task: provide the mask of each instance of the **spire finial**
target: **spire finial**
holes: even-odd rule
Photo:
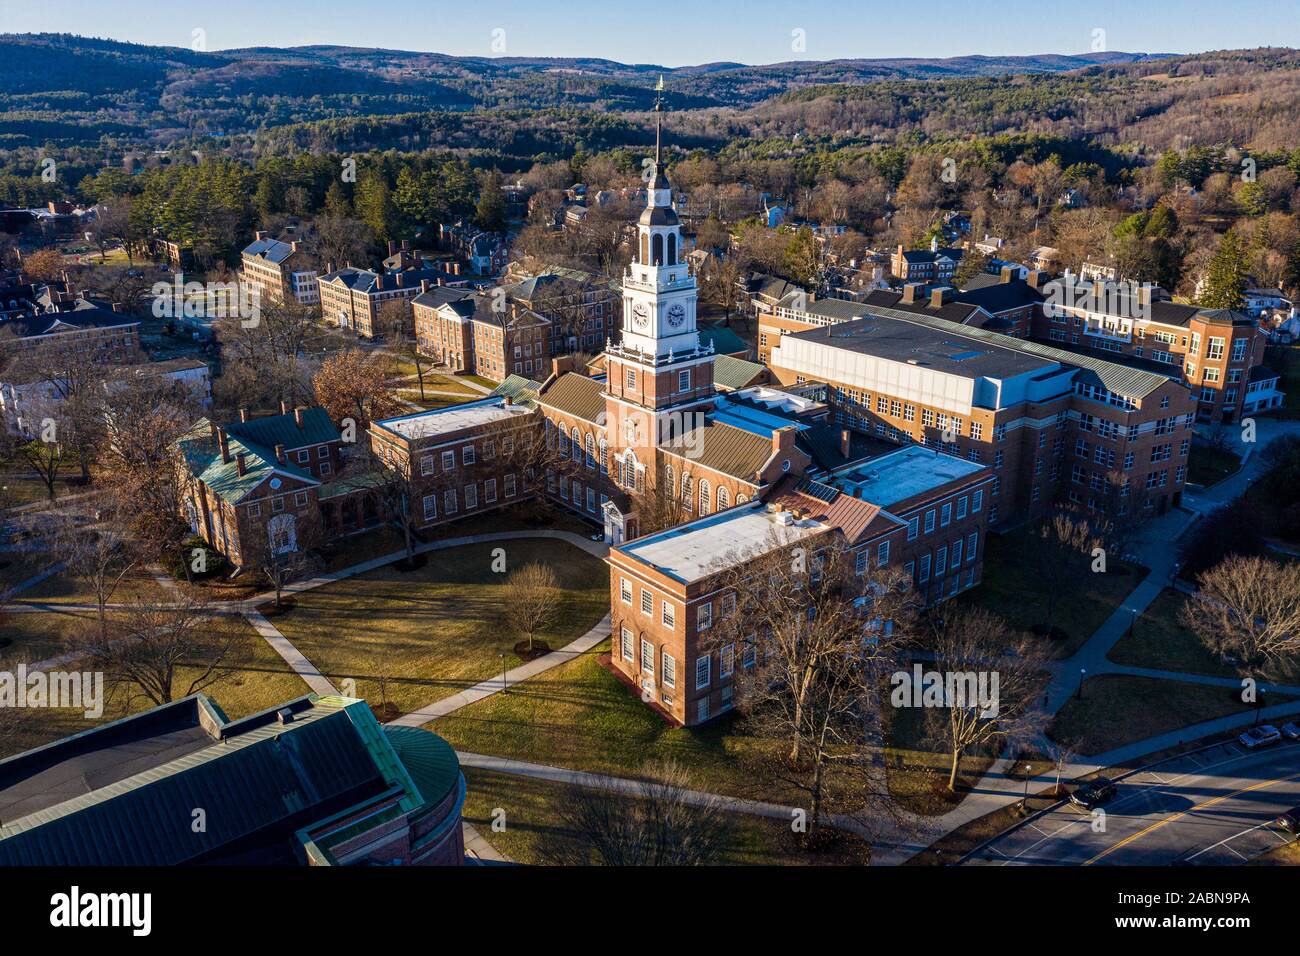
[[[662,164],[661,149],[662,116],[663,112],[663,99],[664,83],[662,74],[660,74],[655,88],[656,96],[654,109],[656,113],[656,142],[655,163],[657,168]]]

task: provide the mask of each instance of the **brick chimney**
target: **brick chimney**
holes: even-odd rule
[[[389,256],[393,256],[397,249],[396,245],[393,241],[389,240],[387,243],[387,252]]]
[[[502,406],[509,408],[513,403],[511,396],[507,395],[502,395]]]
[[[1026,279],[1027,284],[1033,289],[1038,290],[1045,281],[1047,277],[1047,273],[1041,270],[1033,270],[1028,272]]]
[[[376,291],[382,291],[384,287],[383,278],[383,274],[376,275],[375,283],[375,287]]]
[[[239,409],[239,419],[241,423],[245,423],[249,421],[249,408],[245,406]]]
[[[398,272],[396,275],[396,285],[400,288],[404,287],[404,273]]]
[[[1013,281],[1016,271],[1015,267],[1011,265],[1003,265],[1000,270],[999,279],[1001,284],[1007,284]]]
[[[782,458],[788,458],[794,450],[796,446],[797,429],[792,424],[776,429],[772,434],[772,455]]]
[[[401,240],[400,246],[403,251],[409,251],[410,247],[409,240]]]
[[[268,231],[259,231],[261,230],[255,232],[255,240],[259,241],[263,241],[269,239],[270,235]]]
[[[123,306],[121,302],[113,302],[112,305],[112,311],[116,313],[123,313]]]
[[[225,464],[230,461],[230,452],[227,431],[223,428],[217,427],[217,437],[222,460]]]
[[[295,423],[299,429],[305,429],[303,414],[304,409],[301,405],[294,408],[294,415]]]
[[[937,310],[953,300],[954,291],[951,287],[945,286],[931,290],[930,301],[930,307]]]
[[[246,474],[247,470],[246,461],[246,456],[244,452],[238,452],[235,457],[238,475],[242,476]]]
[[[906,283],[903,288],[901,303],[910,305],[916,303],[917,294],[925,287],[919,283]]]
[[[552,358],[552,375],[557,376],[574,370],[574,362],[572,354],[566,354]]]
[[[277,462],[282,465],[286,464],[286,452],[284,443],[280,443],[275,445],[275,453]]]
[[[291,253],[297,253],[299,250],[299,241],[294,240],[290,242]]]
[[[430,287],[430,283],[428,279],[420,279],[420,285],[421,293],[427,293]]]
[[[850,458],[851,450],[851,440],[852,434],[850,430],[846,428],[841,430],[840,437],[840,453],[846,460]]]

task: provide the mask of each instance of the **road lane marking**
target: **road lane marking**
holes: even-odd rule
[[[1300,772],[1287,776],[1259,782],[1249,787],[1213,798],[1152,824],[1105,849],[1086,861],[1082,865],[1087,866],[1160,828],[1172,823],[1190,814],[1249,792],[1261,789],[1278,783],[1287,782],[1300,778]]]
[[[1205,848],[1186,858],[1185,862],[1190,862],[1200,855],[1218,847],[1227,844],[1233,840],[1259,829],[1271,826],[1272,820],[1249,828],[1232,835],[1212,845]]]

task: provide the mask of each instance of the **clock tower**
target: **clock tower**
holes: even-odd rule
[[[714,351],[701,345],[696,322],[697,285],[685,261],[680,222],[672,203],[672,193],[661,151],[663,102],[661,78],[656,101],[656,143],[652,178],[648,184],[646,205],[638,222],[635,254],[623,280],[621,335],[617,342],[610,342],[606,348],[607,390],[606,430],[615,451],[630,449],[649,454],[660,444],[694,427],[693,419],[701,416],[714,398]]]

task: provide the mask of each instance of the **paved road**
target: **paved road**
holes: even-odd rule
[[[1289,842],[1291,838],[1272,823],[1279,814],[1300,803],[1300,743],[1283,743],[1262,751],[1250,752],[1234,742],[1172,760],[1122,780],[1115,797],[1104,807],[1104,830],[1098,832],[1094,816],[1069,805],[1059,807],[998,838],[966,863],[980,865],[1235,865]]]

